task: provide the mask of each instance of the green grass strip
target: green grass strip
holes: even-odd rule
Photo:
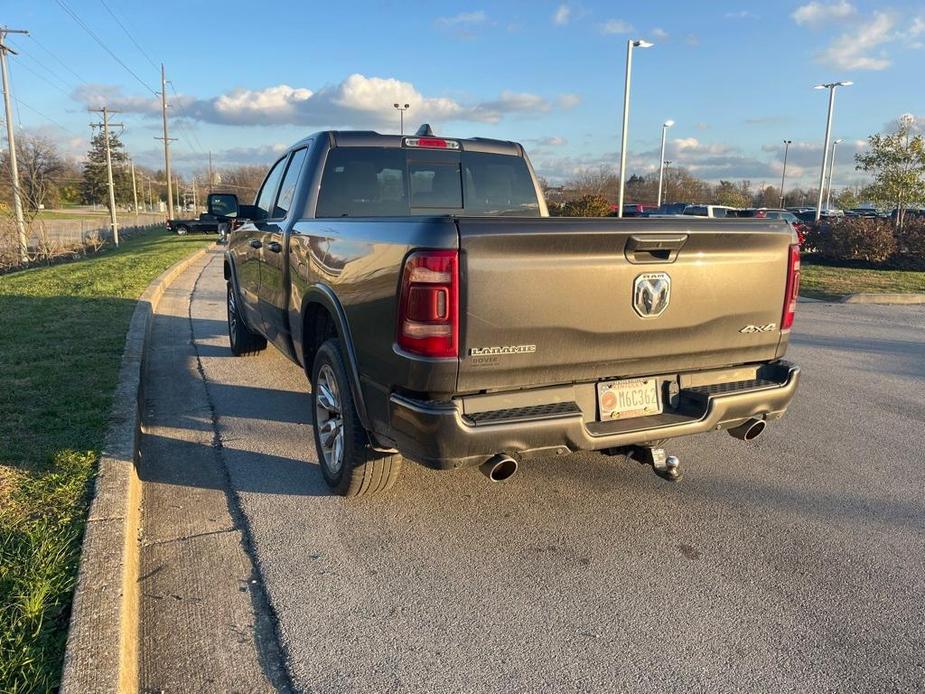
[[[836,299],[847,294],[858,293],[906,293],[925,292],[925,272],[909,270],[894,270],[868,269],[809,264],[804,262],[801,268],[801,295],[821,299]]]
[[[77,262],[31,269],[0,277],[0,581],[0,691],[13,693],[53,691],[59,683],[71,598],[79,562],[80,544],[88,506],[88,491],[103,444],[127,330],[136,301],[148,284],[169,266],[210,242],[202,237],[174,237],[160,231],[124,240],[120,247]]]

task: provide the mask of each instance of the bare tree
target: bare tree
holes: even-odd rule
[[[24,211],[31,219],[35,216],[59,185],[57,179],[69,169],[66,163],[51,140],[41,136],[24,134],[19,136],[16,142],[20,187]],[[5,179],[9,181],[9,157],[7,151],[2,156],[2,165]]]
[[[268,171],[268,167],[256,165],[242,165],[217,172],[216,181],[213,186],[213,190],[219,192],[227,191],[236,194],[241,202],[248,204],[253,201]]]

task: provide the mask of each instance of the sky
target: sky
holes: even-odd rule
[[[160,90],[160,63],[167,65],[173,164],[183,174],[204,170],[210,150],[216,166],[272,163],[275,154],[313,131],[330,128],[398,132],[400,118],[392,103],[408,103],[406,131],[428,121],[442,135],[492,137],[523,142],[538,172],[553,184],[618,163],[627,39],[647,39],[656,45],[634,51],[627,174],[657,171],[662,122],[673,119],[666,158],[707,180],[742,180],[779,185],[785,139],[789,139],[788,185],[813,185],[818,180],[828,94],[811,88],[818,83],[852,79],[855,84],[837,91],[833,138],[841,138],[834,177],[836,187],[862,181],[852,162],[868,135],[887,129],[900,115],[910,113],[925,124],[925,0],[772,2],[491,2],[314,2],[170,0],[5,0],[2,20],[7,27],[30,30],[30,36],[9,35],[11,76],[16,128],[53,138],[74,157],[86,153],[93,115],[86,110],[106,105],[118,111],[127,150],[140,164],[162,169]]]

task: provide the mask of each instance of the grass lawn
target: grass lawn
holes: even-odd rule
[[[89,488],[104,438],[127,329],[136,300],[152,279],[176,261],[209,243],[202,239],[155,233],[124,240],[120,248],[108,250],[85,260],[0,276],[0,527],[0,692],[41,692],[54,690],[58,683],[66,637],[70,601],[77,570]]]
[[[801,266],[800,295],[822,299],[835,299],[851,293],[890,293],[925,292],[925,272],[909,270],[883,270],[808,264],[804,261]]]

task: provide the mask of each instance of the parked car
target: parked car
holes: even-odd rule
[[[178,235],[185,235],[189,233],[218,233],[218,218],[215,214],[207,213],[201,213],[197,219],[167,219],[166,224],[167,230]]]
[[[880,218],[884,216],[882,212],[876,208],[872,207],[856,207],[845,211],[845,216],[856,218]]]
[[[750,217],[760,219],[779,219],[788,222],[798,236],[801,247],[803,246],[809,226],[796,215],[788,210],[779,208],[751,208],[749,209],[741,210],[737,216],[744,217]]]
[[[656,205],[650,205],[630,203],[630,204],[623,204],[623,217],[634,217],[643,216],[649,212],[653,212],[658,209]]]
[[[441,470],[476,464],[494,481],[512,475],[519,461],[582,450],[633,450],[669,479],[677,476],[676,460],[665,457],[665,439],[721,429],[749,441],[785,412],[798,384],[799,368],[784,359],[796,306],[800,269],[799,248],[790,226],[775,220],[704,221],[692,226],[689,219],[550,218],[524,148],[508,140],[435,138],[426,128],[409,137],[363,132],[319,132],[293,145],[270,169],[256,199],[252,220],[231,231],[224,261],[230,346],[234,355],[254,354],[270,342],[305,370],[311,383],[314,440],[321,472],[334,493],[363,496],[389,488],[395,480],[403,457]],[[238,204],[234,196],[223,196],[228,210]]]
[[[684,210],[682,214],[686,216],[690,216],[712,218],[719,218],[734,217],[737,209],[732,207],[719,205],[688,205]]]
[[[639,216],[650,217],[679,216],[683,214],[684,210],[688,207],[688,203],[665,203],[652,210],[648,210],[644,212]]]

